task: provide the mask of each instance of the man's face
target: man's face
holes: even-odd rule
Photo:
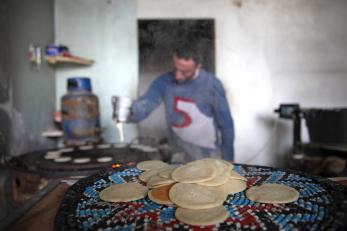
[[[183,83],[192,79],[193,79],[196,73],[197,72],[201,65],[196,63],[193,59],[178,58],[176,54],[173,55],[173,60],[175,75],[175,79],[177,83]]]

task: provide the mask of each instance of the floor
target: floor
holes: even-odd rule
[[[48,193],[41,199],[31,208],[27,211],[23,217],[21,217],[19,221],[14,224],[10,225],[9,231],[24,231],[22,230],[30,231],[45,230],[50,231],[54,229],[54,223],[55,217],[60,205],[61,201],[64,197],[65,193],[69,187],[69,185],[64,183],[59,183],[61,184],[56,185],[53,190]]]
[[[59,207],[61,201],[70,185],[65,183],[60,180],[53,180],[44,188],[23,204],[19,206],[12,203],[8,190],[8,181],[7,183],[8,173],[5,168],[0,168],[0,230],[9,230],[13,231],[18,230],[53,230],[53,227],[55,215]]]
[[[7,188],[5,187],[6,183],[6,180],[8,175],[6,169],[0,167],[0,210],[0,231],[1,229],[1,224],[5,222],[12,210],[13,211],[15,207],[15,206],[10,204],[9,201]]]

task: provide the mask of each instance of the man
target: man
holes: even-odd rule
[[[132,104],[131,114],[129,122],[139,122],[146,118],[162,101],[165,104],[166,120],[169,132],[169,142],[187,155],[187,160],[192,160],[207,157],[221,157],[226,160],[233,161],[234,155],[234,130],[233,123],[228,104],[222,84],[214,75],[201,68],[201,63],[197,51],[193,46],[182,45],[173,52],[173,58],[174,70],[163,74],[153,81],[150,87],[146,93]]]

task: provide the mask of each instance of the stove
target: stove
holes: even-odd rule
[[[15,204],[21,204],[32,197],[35,193],[46,186],[51,180],[68,178],[75,179],[83,178],[99,172],[100,171],[120,165],[151,159],[156,159],[166,161],[157,148],[143,145],[109,144],[85,146],[70,148],[37,151],[28,153],[12,158],[8,163],[10,178],[8,184],[10,184],[12,199]]]

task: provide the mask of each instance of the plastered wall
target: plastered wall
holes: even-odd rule
[[[279,0],[219,0],[213,1],[203,0],[177,1],[163,0],[138,0],[138,17],[142,19],[149,18],[214,18],[216,25],[216,74],[224,84],[236,126],[236,161],[240,162],[273,165],[282,165],[286,160],[286,154],[290,152],[291,147],[292,129],[290,121],[281,121],[273,111],[280,103],[293,102],[298,102],[304,107],[347,107],[345,86],[347,86],[347,31],[344,24],[347,20],[347,2],[342,0],[295,0],[291,1]],[[307,140],[307,131],[303,129],[303,138]]]
[[[60,111],[60,104],[61,96],[66,94],[66,82],[67,78],[81,76],[90,77],[92,81],[93,93],[98,96],[101,115],[101,124],[104,130],[103,135],[105,142],[119,142],[120,135],[112,118],[111,96],[116,95],[130,97],[135,99],[137,95],[138,77],[137,42],[136,17],[136,2],[124,0],[55,0],[55,40],[56,44],[63,44],[68,46],[72,54],[94,60],[96,63],[89,67],[73,66],[66,66],[56,69],[56,108]],[[126,142],[128,142],[137,136],[136,125],[130,125],[126,124],[124,127],[124,134]]]
[[[42,137],[42,132],[53,127],[52,114],[54,110],[55,87],[54,70],[44,62],[38,68],[34,68],[30,63],[28,59],[29,44],[35,44],[39,46],[43,49],[45,45],[51,43],[54,37],[53,30],[53,1],[39,0],[26,1],[12,0],[5,0],[1,2],[1,39],[0,58],[1,56],[0,69],[1,80],[0,121],[1,127],[0,131],[4,134],[6,146],[6,155],[17,155],[32,151],[54,147],[54,141]]]
[[[347,18],[347,2],[343,0],[205,0],[139,0],[135,1],[115,0],[55,0],[55,42],[67,44],[73,53],[95,59],[96,63],[92,67],[84,68],[69,67],[57,70],[56,79],[56,104],[58,109],[61,95],[65,93],[66,78],[70,76],[90,76],[93,82],[94,90],[101,102],[102,123],[106,130],[104,134],[107,141],[113,142],[119,138],[111,119],[110,96],[116,94],[137,97],[138,79],[140,75],[155,75],[163,70],[157,67],[151,67],[148,73],[138,73],[138,65],[136,19],[211,18],[215,20],[216,41],[215,46],[216,74],[224,84],[236,126],[236,162],[272,165],[279,166],[286,161],[285,155],[291,150],[291,121],[281,121],[273,111],[280,103],[291,102],[298,102],[304,107],[329,107],[346,106],[347,91],[344,89],[347,84],[347,31],[345,25]],[[137,135],[136,126],[130,125],[126,129],[126,136],[128,140]],[[303,136],[307,138],[307,131],[303,130]]]

